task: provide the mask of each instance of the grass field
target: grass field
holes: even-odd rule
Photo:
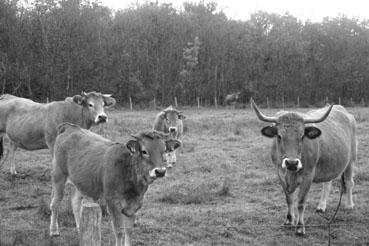
[[[282,227],[286,213],[285,199],[277,179],[276,170],[270,161],[269,150],[272,141],[261,136],[260,129],[266,123],[259,122],[251,110],[196,110],[191,109],[183,111],[187,117],[183,146],[177,156],[177,165],[166,178],[155,181],[150,187],[145,197],[144,205],[138,213],[133,236],[134,245],[307,245],[328,245],[328,233],[325,220],[315,213],[322,185],[314,184],[310,192],[305,215],[306,227],[306,237],[295,237],[294,229]],[[49,238],[49,206],[51,189],[50,174],[50,166],[51,158],[47,150],[30,152],[18,150],[16,156],[18,175],[13,178],[9,172],[9,162],[5,163],[0,173],[0,246],[11,245],[79,245],[70,203],[71,187],[68,187],[59,218],[61,236],[57,238]],[[331,238],[333,245],[369,245],[369,167],[368,163],[369,127],[369,108],[349,108],[358,121],[358,137],[359,147],[354,190],[355,209],[351,211],[339,209]],[[127,111],[115,111],[109,113],[110,121],[104,128],[103,135],[111,140],[127,142],[130,135],[145,129],[150,129],[156,112],[152,111],[131,112]],[[108,216],[104,216],[102,228],[103,245],[114,245],[114,238]],[[339,182],[335,181],[327,206],[327,216],[332,216],[339,199]],[[266,110],[271,114],[277,110]]]

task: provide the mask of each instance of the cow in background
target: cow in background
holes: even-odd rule
[[[58,127],[58,135],[56,139],[52,164],[52,197],[50,207],[51,211],[50,236],[59,236],[59,231],[57,219],[61,201],[62,201],[67,180],[76,187],[72,199],[72,207],[76,223],[77,230],[79,230],[81,205],[82,197],[87,197],[95,200],[102,199],[106,202],[108,210],[112,218],[112,225],[116,241],[116,246],[122,246],[123,226],[125,234],[124,246],[132,246],[131,238],[136,212],[141,208],[144,196],[150,184],[158,178],[164,177],[166,172],[165,163],[165,152],[174,150],[182,144],[176,139],[167,139],[163,133],[153,131],[143,132],[133,136],[134,140],[129,140],[126,144],[113,142],[90,131],[69,123],[64,123]]]
[[[114,105],[116,101],[111,95],[107,95],[96,92],[90,92],[88,93],[82,92],[81,95],[76,95],[72,97],[68,97],[63,101],[57,101],[44,104],[35,102],[29,99],[22,98],[11,95],[5,94],[0,97],[0,135],[6,134],[9,139],[9,150],[3,155],[3,136],[0,137],[0,156],[4,156],[0,163],[0,168],[6,160],[10,153],[11,170],[11,174],[16,174],[15,159],[15,152],[18,147],[27,150],[36,150],[48,148],[52,154],[57,131],[57,126],[64,122],[68,122],[79,125],[84,128],[89,129],[91,126],[106,122],[109,119],[104,111],[104,107],[110,107]]]
[[[153,124],[153,130],[160,131],[166,133],[168,133],[172,138],[176,139],[180,139],[183,133],[183,120],[186,118],[184,114],[180,111],[176,109],[171,105],[156,115],[156,117]],[[174,150],[173,152],[171,152],[167,153],[167,167],[170,168],[176,163],[176,154]]]
[[[286,225],[295,225],[294,206],[295,201],[294,196],[295,192],[298,187],[297,202],[298,215],[296,229],[296,235],[305,235],[304,213],[307,195],[313,182],[318,183],[323,183],[323,188],[317,212],[325,212],[327,199],[330,192],[332,180],[337,178],[341,178],[341,189],[346,195],[346,207],[352,209],[354,205],[352,198],[352,190],[354,185],[353,176],[353,171],[357,153],[356,130],[356,122],[353,116],[349,113],[340,105],[330,106],[326,108],[310,111],[304,114],[295,112],[288,112],[284,111],[280,112],[275,116],[266,116],[260,111],[251,98],[251,104],[258,118],[262,121],[272,123],[272,125],[264,127],[261,131],[262,135],[273,139],[271,151],[271,157],[272,161],[277,168],[280,182],[285,194],[288,207]]]
[[[235,107],[236,104],[239,98],[240,92],[236,92],[236,93],[226,95],[225,100],[224,98],[224,102],[225,106],[231,106]]]

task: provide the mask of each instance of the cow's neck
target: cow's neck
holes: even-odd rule
[[[89,120],[88,113],[88,109],[75,103],[66,102],[67,104],[67,108],[68,108],[64,114],[63,121],[63,122],[67,122],[75,124],[80,126],[83,128],[88,129],[92,126],[92,122]]]

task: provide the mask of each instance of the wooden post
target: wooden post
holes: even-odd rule
[[[217,100],[216,96],[215,95],[214,100],[215,108],[218,109]]]
[[[339,101],[338,104],[341,105],[341,97],[339,97]]]
[[[351,96],[350,100],[352,108],[354,105],[353,98]]]
[[[90,201],[84,200],[82,202],[80,215],[81,213],[80,226],[80,232],[79,237],[80,241],[79,246],[101,246],[101,219],[102,215],[100,206],[96,203]]]
[[[133,110],[132,99],[133,98],[129,97],[130,105],[130,110],[132,111]]]
[[[297,108],[300,108],[300,100],[298,95],[297,100]]]
[[[46,101],[46,103],[49,103],[49,98],[47,96]]]
[[[154,109],[156,109],[156,97],[154,97],[153,101]]]
[[[328,95],[327,97],[326,95],[325,104],[328,104],[329,102]]]
[[[197,102],[198,110],[200,107],[200,99],[201,98],[197,97]]]
[[[270,107],[269,98],[267,97],[266,99],[267,103],[267,107],[269,110]]]
[[[284,96],[282,96],[282,107],[284,110],[285,107]]]
[[[361,98],[361,106],[365,106],[365,103],[364,98]]]
[[[178,108],[177,97],[174,97],[175,107]]]

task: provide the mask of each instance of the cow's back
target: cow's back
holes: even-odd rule
[[[322,132],[321,136],[316,140],[319,144],[318,149],[319,161],[318,159],[315,181],[317,182],[330,180],[336,177],[343,172],[352,159],[355,159],[356,151],[356,122],[353,116],[347,112],[345,108],[339,105],[335,105],[326,120],[320,123],[314,125],[319,128]],[[319,110],[308,112],[308,115],[319,115],[326,109],[321,109]]]
[[[53,169],[58,168],[64,173],[68,175],[68,179],[79,188],[82,193],[93,198],[96,194],[100,194],[102,191],[102,169],[105,162],[105,152],[113,143],[109,140],[73,124],[66,123],[58,127],[60,133],[57,137],[55,142],[54,153]]]

